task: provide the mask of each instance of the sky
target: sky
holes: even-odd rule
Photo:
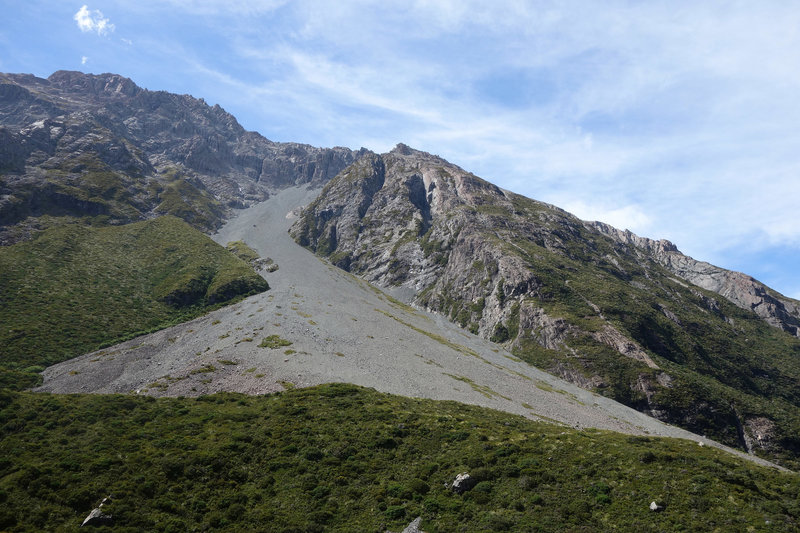
[[[144,88],[192,95],[227,109],[245,127],[272,140],[387,151],[399,142],[438,155],[506,189],[561,207],[584,219],[603,221],[654,239],[668,238],[689,256],[753,276],[786,295],[800,300],[800,5],[793,1],[627,1],[411,0],[397,1],[237,0],[94,0],[90,1],[0,0],[0,71],[48,76],[56,70],[122,74]]]

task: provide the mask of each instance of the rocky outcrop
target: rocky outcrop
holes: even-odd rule
[[[404,529],[402,533],[425,533],[421,528],[422,517],[417,517]]]
[[[306,209],[300,221],[291,231],[299,243],[329,257],[333,263],[380,285],[397,287],[416,297],[415,301],[428,308],[451,315],[465,326],[488,337],[493,335],[498,323],[510,317],[513,305],[522,295],[536,292],[539,282],[519,257],[505,253],[501,240],[486,238],[485,231],[493,228],[491,212],[482,213],[482,206],[500,199],[512,205],[500,189],[435,156],[399,145],[391,153],[382,155],[368,154],[326,186],[319,198]]]
[[[405,527],[401,533],[425,533],[421,528],[422,519],[421,517],[417,517]],[[391,532],[387,530],[387,533],[391,533]]]
[[[660,368],[652,359],[636,342],[631,340],[610,324],[604,324],[601,330],[592,334],[594,339],[612,348],[622,355],[629,358],[645,363],[649,368],[656,369]]]
[[[749,439],[748,446],[751,449],[769,449],[775,446],[773,442],[776,432],[776,426],[774,422],[767,418],[763,417],[753,417],[745,421],[744,434]]]
[[[457,494],[462,494],[470,490],[477,484],[477,480],[468,473],[459,473],[456,477],[450,486],[452,491]]]
[[[671,272],[695,285],[719,294],[741,308],[752,311],[773,327],[779,328],[795,336],[800,337],[800,302],[784,296],[770,289],[755,279],[743,273],[727,270],[692,258],[681,253],[674,244],[666,240],[654,240],[638,236],[627,230],[623,231],[601,222],[586,222],[588,226],[625,244],[630,245],[645,253]]]
[[[97,508],[93,509],[87,517],[85,518],[80,527],[91,526],[99,527],[100,526],[110,526],[114,524],[113,516],[104,513],[102,508],[106,503],[110,503],[110,497],[105,497]]]

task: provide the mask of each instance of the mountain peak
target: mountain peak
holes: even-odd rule
[[[132,97],[143,90],[130,79],[120,75],[111,73],[105,73],[97,75],[76,71],[58,70],[46,79],[53,85],[64,90],[88,92],[97,96],[101,95],[124,96]]]
[[[437,155],[413,148],[403,143],[398,143],[388,154],[396,156],[403,157],[425,160],[434,160],[445,165],[452,166],[452,164]]]
[[[389,153],[401,155],[411,155],[414,150],[407,145],[403,143],[398,143]]]

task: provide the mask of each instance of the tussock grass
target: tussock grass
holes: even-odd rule
[[[250,263],[259,259],[260,257],[258,253],[244,242],[245,241],[234,241],[226,243],[226,249],[244,261]]]

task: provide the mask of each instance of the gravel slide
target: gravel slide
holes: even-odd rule
[[[578,428],[596,428],[632,434],[680,437],[720,447],[717,443],[664,423],[608,399],[579,388],[524,363],[499,346],[467,332],[439,316],[406,306],[370,284],[334,267],[294,243],[287,233],[297,208],[313,200],[319,191],[292,187],[272,196],[269,200],[239,212],[213,238],[221,244],[240,239],[279,265],[277,272],[262,272],[272,289],[188,322],[49,367],[43,373],[44,383],[34,390],[59,393],[127,393],[160,396],[193,396],[225,390],[256,394],[334,382],[347,382],[394,394],[479,405]],[[765,461],[731,450],[744,457],[767,465]]]

